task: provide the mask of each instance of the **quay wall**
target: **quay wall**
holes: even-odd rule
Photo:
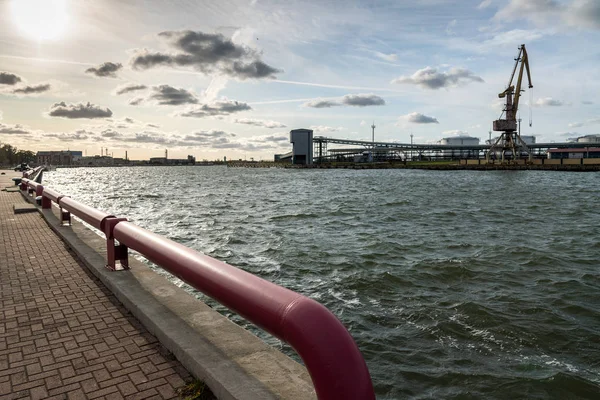
[[[153,271],[146,265],[130,256],[129,262],[131,269],[124,271],[112,271],[106,268],[106,241],[78,220],[73,220],[71,226],[63,226],[60,220],[60,213],[57,207],[44,210],[38,207],[40,213],[51,228],[79,257],[88,268],[147,329],[196,377],[206,383],[220,400],[297,399],[317,399],[310,375],[304,366],[266,344],[253,334],[232,322],[186,291],[170,282],[165,276]],[[24,191],[23,196],[33,203],[33,199]]]

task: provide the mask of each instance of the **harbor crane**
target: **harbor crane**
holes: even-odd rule
[[[497,96],[506,100],[503,112],[498,120],[493,121],[493,131],[503,132],[499,136],[491,146],[486,155],[487,162],[489,162],[491,155],[501,152],[503,162],[505,159],[506,151],[510,149],[513,159],[517,159],[521,152],[526,152],[531,158],[531,153],[528,148],[517,129],[517,115],[519,103],[523,89],[521,89],[524,69],[527,73],[528,85],[529,89],[533,88],[531,81],[531,77],[527,51],[523,43],[519,48],[518,56],[515,59],[515,63],[507,88]],[[520,63],[520,66],[517,77],[516,88],[512,83]]]

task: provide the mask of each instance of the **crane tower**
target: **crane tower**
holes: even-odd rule
[[[487,162],[491,161],[489,156],[500,151],[504,162],[507,149],[511,151],[513,159],[517,159],[522,152],[527,152],[531,158],[531,153],[525,142],[521,138],[520,133],[517,129],[517,113],[522,90],[521,88],[524,69],[527,71],[528,85],[529,89],[533,88],[530,71],[527,52],[524,43],[519,48],[518,56],[515,59],[515,63],[507,88],[497,96],[506,99],[506,101],[501,118],[493,122],[493,130],[501,133],[496,141],[492,144],[486,155]],[[513,82],[520,63],[520,66],[517,77],[516,89]]]

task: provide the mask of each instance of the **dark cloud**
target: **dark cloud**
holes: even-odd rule
[[[145,99],[142,97],[137,97],[129,100],[128,104],[136,106],[144,102]]]
[[[0,123],[0,134],[4,134],[11,135],[15,134],[20,135],[27,135],[31,134],[31,131],[30,131],[21,125],[18,124],[14,125],[8,125]]]
[[[45,84],[42,84],[26,86],[18,88],[13,90],[12,93],[17,94],[33,94],[42,93],[50,90],[52,86],[48,83]]]
[[[146,124],[147,127],[158,128],[156,129],[160,128],[160,125],[148,123],[149,124]]]
[[[60,117],[72,119],[87,118],[87,119],[104,118],[112,117],[112,111],[107,108],[103,108],[90,103],[85,104],[81,103],[77,104],[67,104],[63,102],[53,104],[48,114],[49,116],[56,117]]]
[[[121,137],[122,135],[118,132],[112,129],[107,129],[101,132],[101,136],[107,138]]]
[[[463,68],[452,68],[447,72],[439,72],[436,68],[428,67],[418,70],[411,77],[402,76],[391,81],[391,83],[402,84],[412,84],[420,86],[427,89],[437,89],[451,87],[470,82],[484,82],[482,78],[473,74],[473,72]]]
[[[9,85],[14,85],[22,81],[22,78],[14,74],[6,72],[0,72],[0,84]]]
[[[98,77],[110,77],[115,78],[117,77],[116,72],[123,68],[121,63],[106,62],[101,64],[97,67],[88,68],[85,72],[86,73],[92,74]]]
[[[439,123],[439,122],[436,117],[427,116],[423,114],[415,112],[413,112],[403,117],[409,122],[419,124]]]
[[[304,107],[319,108],[328,108],[336,106],[341,106],[342,104],[336,101],[332,100],[315,99],[310,101],[303,104]]]
[[[178,53],[167,53],[155,52],[147,50],[137,50],[130,62],[134,69],[143,70],[160,66],[179,67],[191,67],[204,73],[219,72],[240,79],[274,78],[275,74],[282,71],[268,65],[261,60],[258,52],[248,47],[236,44],[221,34],[210,34],[197,31],[184,30],[186,31],[168,31],[159,33],[159,37],[167,40],[171,46]]]
[[[228,115],[234,113],[253,109],[246,103],[234,101],[224,100],[225,101],[220,101],[210,104],[204,104],[184,111],[177,114],[178,116],[187,117],[194,117],[199,118],[213,116]]]
[[[328,108],[338,106],[354,106],[359,107],[374,106],[385,105],[385,100],[377,95],[371,94],[348,94],[337,100],[314,99],[303,104],[304,107],[319,108]]]
[[[147,85],[133,83],[129,83],[117,87],[114,92],[116,95],[120,95],[136,91],[144,90],[147,89]]]
[[[584,101],[583,99],[582,104],[587,105],[592,105],[594,104],[593,101],[585,100]]]
[[[271,121],[256,119],[246,118],[243,118],[239,119],[235,119],[234,122],[241,124],[251,125],[261,127],[270,128],[268,129],[280,128],[284,128],[287,126],[286,125],[275,121]]]
[[[240,79],[275,78],[275,74],[281,72],[281,70],[272,67],[261,61],[254,61],[249,63],[238,62],[234,62],[230,67],[223,69],[227,74]]]
[[[85,130],[78,130],[71,133],[47,133],[42,136],[55,138],[62,141],[86,140],[95,134],[93,132],[89,132]]]
[[[194,104],[198,103],[198,100],[195,95],[188,91],[184,89],[180,89],[173,87],[169,85],[161,85],[152,87],[152,92],[148,98],[155,101],[160,105],[171,105]]]
[[[363,107],[368,106],[376,106],[385,105],[385,100],[382,98],[373,94],[358,94],[354,95],[348,94],[350,95],[345,95],[342,99],[342,103],[351,106]]]
[[[256,142],[263,143],[271,143],[288,142],[289,140],[289,136],[284,134],[280,135],[270,135],[261,137],[253,138],[252,140]]]

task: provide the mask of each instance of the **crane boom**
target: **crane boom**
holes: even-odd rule
[[[526,69],[529,89],[533,88],[531,81],[531,76],[527,52],[524,43],[519,47],[519,51],[507,88],[499,94],[499,98],[506,98],[506,104],[504,110],[505,114],[505,118],[494,121],[494,131],[516,131],[517,127],[516,119],[521,93],[523,73]],[[518,68],[517,81],[516,87],[512,84]]]

